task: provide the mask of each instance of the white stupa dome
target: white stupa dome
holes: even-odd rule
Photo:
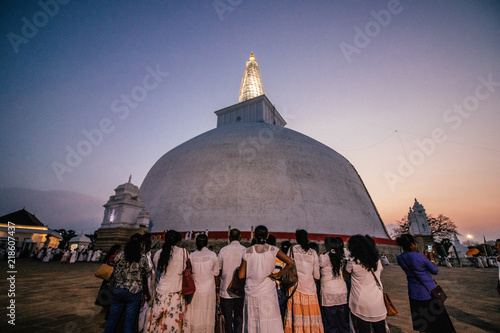
[[[154,232],[168,229],[183,230],[211,230],[224,231],[230,226],[249,231],[252,226],[263,224],[274,232],[293,232],[300,227],[311,233],[349,235],[360,233],[382,238],[388,238],[385,228],[356,170],[343,156],[317,141],[298,132],[275,125],[260,122],[233,124],[220,127],[200,135],[171,150],[157,161],[147,175],[141,187],[141,195],[154,223]],[[256,140],[257,148],[251,143],[252,138]]]
[[[140,193],[153,221],[153,233],[171,229],[181,231],[196,230],[227,231],[229,226],[245,231],[264,223],[273,233],[293,233],[298,227],[317,234],[351,235],[359,233],[379,238],[390,238],[361,179],[349,161],[332,149],[309,137],[284,127],[286,122],[260,89],[246,89],[245,84],[262,84],[257,66],[252,54],[244,75],[258,77],[244,80],[239,92],[258,91],[255,95],[240,97],[240,103],[215,112],[218,117],[217,128],[204,133],[178,146],[161,157],[150,170],[140,188]]]

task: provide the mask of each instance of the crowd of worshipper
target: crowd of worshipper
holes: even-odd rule
[[[476,268],[486,268],[499,267],[498,262],[495,256],[489,256],[484,253],[479,252],[478,255],[475,255],[471,257],[466,258],[473,263]]]
[[[102,249],[94,250],[92,245],[86,246],[82,245],[79,247],[74,247],[72,250],[69,246],[65,249],[49,247],[42,247],[42,248],[33,250],[31,253],[24,255],[26,256],[42,262],[60,261],[62,263],[70,263],[72,264],[78,262],[99,262],[103,253]],[[16,257],[19,258],[21,255],[19,249],[16,253]],[[0,248],[0,260],[3,260],[3,256]]]
[[[152,254],[151,239],[138,234],[132,236],[122,251],[119,245],[115,245],[106,255],[104,262],[114,268],[111,278],[102,282],[95,304],[103,307],[107,322],[104,332],[180,332],[267,332],[271,333],[318,332],[389,332],[381,275],[388,259],[379,253],[373,238],[367,235],[353,235],[345,243],[341,237],[325,237],[324,242],[325,253],[319,253],[319,244],[309,241],[307,231],[300,229],[296,231],[296,244],[284,240],[277,248],[276,239],[263,225],[256,227],[252,245],[246,248],[242,243],[239,229],[230,229],[229,243],[216,254],[208,245],[208,236],[204,233],[196,234],[196,250],[190,253],[181,247],[182,237],[178,231],[167,230],[162,248]],[[403,252],[397,256],[397,262],[407,275],[409,300],[414,330],[421,332],[456,332],[443,303],[437,304],[428,291],[437,287],[432,277],[439,272],[433,252],[418,253],[416,242],[412,235],[403,234],[396,240]],[[186,270],[190,271],[195,287],[193,295],[183,292],[183,280],[187,275]],[[240,292],[235,286],[242,283],[244,287]],[[500,252],[500,240],[496,248]]]

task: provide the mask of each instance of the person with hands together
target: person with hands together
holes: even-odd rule
[[[268,236],[268,230],[264,225],[258,225],[255,230],[255,238],[256,244],[246,249],[243,253],[242,260],[238,274],[240,279],[246,278],[245,287],[245,293],[243,317],[243,332],[276,333],[283,332],[283,323],[281,317],[276,289],[274,281],[290,270],[294,263],[289,257],[274,246],[265,243]],[[273,273],[275,266],[275,258],[277,257],[287,265],[280,272]]]

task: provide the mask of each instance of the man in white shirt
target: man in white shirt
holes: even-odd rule
[[[230,244],[222,248],[219,253],[218,257],[221,270],[221,286],[220,291],[221,307],[225,320],[225,333],[239,332],[238,333],[242,332],[244,299],[237,296],[227,291],[228,286],[231,282],[235,269],[240,266],[242,259],[242,255],[245,249],[245,247],[240,244],[241,236],[239,229],[231,229],[229,237],[230,241]]]

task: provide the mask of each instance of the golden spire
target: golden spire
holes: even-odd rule
[[[249,59],[246,63],[245,70],[240,88],[239,98],[239,102],[251,99],[264,94],[264,90],[260,74],[259,68],[254,56],[252,51]]]

